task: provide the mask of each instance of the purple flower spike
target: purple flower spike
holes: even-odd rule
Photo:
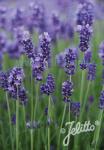
[[[14,67],[10,72],[8,79],[8,89],[11,89],[13,87],[11,86],[16,86],[17,87],[21,86],[24,76],[24,72],[22,68]]]
[[[77,25],[86,26],[88,24],[90,26],[92,26],[94,18],[94,9],[93,4],[89,2],[84,2],[86,3],[83,3],[79,9],[78,13],[77,14]]]
[[[92,58],[92,52],[89,50],[87,50],[84,55],[84,59],[86,63],[90,63]]]
[[[71,102],[71,106],[70,107],[71,111],[74,115],[75,116],[79,116],[80,110],[80,102]]]
[[[99,53],[99,57],[101,58],[103,66],[104,64],[104,40],[102,43],[101,41]]]
[[[92,29],[88,24],[87,26],[81,27],[80,34],[80,40],[79,49],[83,52],[87,51],[89,47],[89,44],[92,33]]]
[[[57,55],[56,56],[56,60],[58,65],[62,68],[64,67],[65,59],[65,52],[62,52]]]
[[[55,85],[54,76],[53,78],[52,74],[48,74],[46,81],[46,83],[41,85],[40,89],[42,94],[44,94],[49,95],[53,93],[55,89]]]
[[[8,73],[0,72],[0,88],[4,88],[2,89],[6,90],[8,89]]]
[[[94,9],[92,3],[88,2],[85,2],[85,4],[84,2],[78,12],[77,17],[77,27],[79,28],[77,28],[79,32],[80,36],[80,42],[79,47],[82,52],[84,52],[88,50],[89,46],[90,39],[93,31],[92,27],[94,18],[94,11],[93,13]]]
[[[77,58],[75,51],[74,53],[73,49],[69,49],[66,51],[65,58],[65,64],[64,68],[65,72],[69,75],[73,75],[75,72],[75,64],[76,56]]]
[[[22,37],[22,41],[21,42],[23,45],[24,50],[26,54],[28,57],[29,58],[35,57],[34,56],[34,47],[32,41],[32,40],[28,31],[24,31]]]
[[[48,61],[50,58],[50,51],[51,53],[50,49],[51,51],[50,45],[51,39],[48,33],[46,32],[45,32],[39,36],[40,44],[41,51],[45,61]]]
[[[104,90],[102,90],[100,96],[100,107],[99,105],[100,109],[104,109]]]
[[[34,78],[35,76],[36,80],[40,81],[40,79],[41,81],[43,77],[42,76],[43,72],[46,68],[46,63],[45,63],[43,55],[40,53],[36,55],[35,54],[34,58],[31,59],[32,68],[33,76]]]
[[[66,102],[70,102],[70,96],[72,95],[73,89],[73,83],[69,81],[64,81],[66,82],[63,82],[62,86],[62,90],[63,100]]]
[[[95,80],[96,74],[96,64],[92,63],[93,64],[89,64],[88,67],[88,78],[87,76],[88,80],[92,80],[90,81]]]

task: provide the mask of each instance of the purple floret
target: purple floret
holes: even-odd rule
[[[49,95],[53,93],[55,89],[55,85],[54,76],[53,78],[52,74],[48,74],[46,81],[46,83],[41,85],[40,89],[42,94],[44,94]]]
[[[99,105],[100,109],[104,109],[104,90],[102,90],[100,96],[100,104]]]
[[[63,99],[65,102],[69,102],[70,100],[70,96],[72,95],[73,91],[73,83],[69,81],[66,81],[62,83],[62,91]]]

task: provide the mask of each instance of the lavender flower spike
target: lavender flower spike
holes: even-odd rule
[[[39,36],[40,46],[41,51],[43,55],[45,61],[49,61],[50,57],[51,48],[50,45],[51,39],[48,33],[46,32],[45,32]]]
[[[46,83],[41,85],[40,89],[42,94],[44,94],[49,95],[53,93],[55,89],[55,85],[54,76],[53,78],[52,74],[48,74],[46,81]]]
[[[96,74],[96,64],[92,63],[90,65],[89,63],[88,70],[88,78],[87,76],[88,80],[93,81],[91,80],[95,80]]]
[[[101,41],[99,53],[99,57],[101,58],[103,66],[104,64],[104,40],[102,43]]]
[[[21,43],[22,43],[26,54],[28,57],[29,58],[35,57],[34,56],[34,48],[31,37],[28,31],[23,31],[22,39]]]
[[[70,102],[70,96],[72,95],[73,89],[73,83],[69,81],[64,81],[66,82],[63,82],[62,86],[62,90],[63,100],[66,102]]]
[[[102,90],[100,96],[100,107],[99,105],[100,109],[104,109],[104,90]]]

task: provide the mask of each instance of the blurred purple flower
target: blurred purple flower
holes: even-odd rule
[[[100,109],[104,109],[104,90],[102,90],[100,96],[100,104],[99,105]]]
[[[87,79],[93,81],[91,80],[95,80],[96,74],[96,64],[94,63],[92,63],[88,65],[88,74]]]
[[[62,83],[62,93],[64,102],[70,102],[70,96],[72,95],[73,91],[73,83],[69,81],[66,81]]]
[[[55,83],[54,78],[52,74],[48,74],[47,78],[46,79],[46,83],[41,85],[40,89],[42,94],[44,94],[49,95],[53,93],[55,89]]]

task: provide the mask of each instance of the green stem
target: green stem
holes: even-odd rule
[[[19,150],[19,128],[18,124],[19,112],[19,100],[17,97],[16,103],[16,150]],[[18,98],[18,87],[17,89],[17,96]]]
[[[50,150],[50,126],[48,126],[48,150]],[[48,117],[50,118],[51,117],[50,112],[50,97],[49,95],[48,107]]]
[[[6,92],[6,98],[8,111],[9,124],[10,128],[10,132],[11,140],[11,144],[12,150],[14,150],[13,145],[13,140],[11,139],[13,139],[12,135],[12,131],[11,120],[11,113],[9,104],[8,95]]]
[[[67,105],[67,103],[65,103],[64,108],[62,119],[61,124],[59,129],[59,133],[58,140],[57,150],[60,150],[60,139],[61,135],[60,131],[63,125],[64,120],[65,116],[66,109]]]
[[[100,124],[98,125],[100,126],[97,126],[95,131],[94,134],[92,145],[92,148],[90,149],[96,150],[97,148],[98,141],[101,127],[102,120],[103,114],[103,110],[100,110],[98,116],[98,120]]]
[[[33,83],[32,70],[31,71],[31,124],[33,120],[33,105],[34,107],[33,100]],[[31,146],[31,150],[33,150],[33,129],[30,130]]]
[[[94,134],[93,141],[92,142],[91,149],[89,150],[96,150],[97,148],[98,141],[101,127],[102,120],[103,114],[103,109],[100,109],[98,116],[98,120],[100,124],[98,125],[100,126],[97,126],[95,131]],[[102,89],[104,90],[104,85]]]
[[[36,114],[38,105],[38,96],[39,84],[36,86],[36,99],[35,103],[34,116],[34,122],[36,118]]]
[[[27,140],[26,127],[26,115],[25,110],[25,106],[23,106],[23,114],[24,122],[25,134],[25,138],[26,142],[25,140],[26,144],[25,142],[26,146],[25,146],[27,150]]]
[[[86,74],[85,70],[82,70],[82,73],[81,84],[80,97],[80,104],[82,104],[83,96],[84,90],[84,86],[85,74]]]
[[[85,97],[84,102],[82,106],[82,108],[79,119],[79,122],[82,122],[83,121],[83,117],[86,105],[88,95],[90,88],[91,80],[90,82],[89,80],[88,85]],[[80,147],[78,146],[79,144],[79,137],[78,139],[79,135],[76,135],[74,142],[74,150],[76,150]]]

